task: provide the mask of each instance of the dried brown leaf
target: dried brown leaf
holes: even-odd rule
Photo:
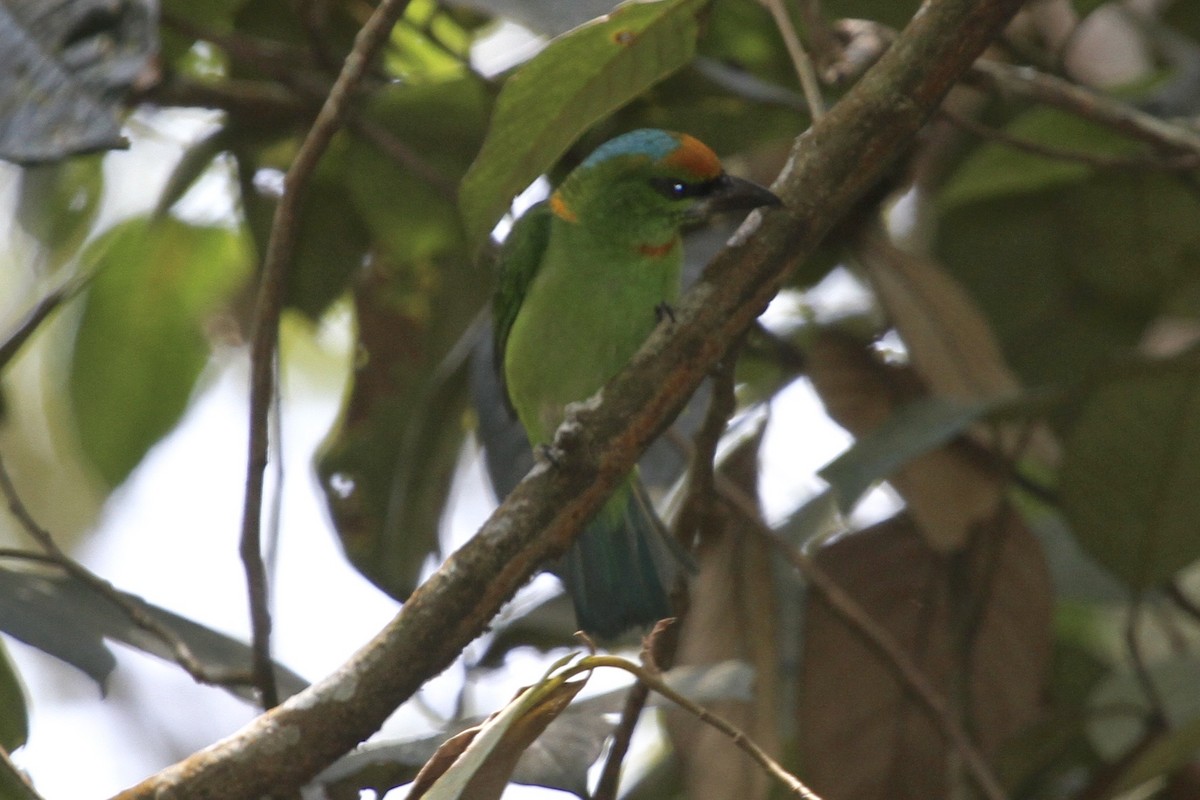
[[[490,748],[459,795],[464,800],[493,800],[499,798],[509,783],[512,773],[521,757],[547,726],[563,712],[585,684],[585,679],[562,683],[510,722],[504,730],[501,739]],[[424,796],[443,775],[457,764],[477,737],[491,725],[498,723],[502,716],[502,711],[494,714],[481,724],[460,733],[446,740],[419,772],[410,790],[409,799],[414,800]],[[525,688],[508,705],[521,702],[521,695],[531,688]]]
[[[955,556],[939,555],[926,545],[907,516],[899,515],[867,530],[843,538],[817,552],[817,562],[864,606],[906,649],[988,755],[994,754],[1001,743],[1037,718],[1051,650],[1052,597],[1049,575],[1038,543],[1015,515],[1009,513],[996,527],[978,536],[970,550]],[[815,593],[808,598],[798,714],[806,777],[825,800],[901,800],[946,797],[964,778],[956,768],[957,761],[924,706],[919,705],[897,679],[895,670]]]

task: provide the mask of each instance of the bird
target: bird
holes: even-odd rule
[[[588,399],[622,368],[663,318],[670,318],[679,293],[683,259],[681,229],[721,211],[744,211],[782,203],[776,195],[756,183],[727,174],[713,150],[689,134],[648,128],[629,131],[600,145],[563,179],[547,199],[527,210],[514,224],[501,249],[493,311],[495,364],[506,396],[536,452],[547,452],[569,404]],[[672,615],[670,594],[691,560],[660,520],[634,467],[554,568],[572,598],[580,630],[606,640]]]

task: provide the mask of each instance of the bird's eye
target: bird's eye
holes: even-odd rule
[[[672,200],[679,200],[688,197],[691,193],[689,184],[680,180],[669,178],[652,178],[649,183],[657,192],[666,198]]]
[[[717,180],[712,180],[693,183],[671,178],[651,178],[650,185],[660,194],[670,200],[679,200],[696,197],[702,197],[710,193],[715,187]]]

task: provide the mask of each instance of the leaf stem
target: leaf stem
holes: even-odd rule
[[[728,721],[672,689],[655,673],[622,657],[607,655],[591,655],[583,658],[562,673],[565,678],[573,677],[576,673],[592,670],[599,667],[612,667],[627,671],[645,685],[727,736],[769,774],[785,786],[793,794],[806,800],[822,800],[819,796],[777,762],[744,732]]]

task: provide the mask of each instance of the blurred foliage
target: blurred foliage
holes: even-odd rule
[[[1012,798],[1106,798],[1166,787],[1178,797],[1197,796],[1200,712],[1193,686],[1200,669],[1199,477],[1200,197],[1195,171],[1155,162],[1160,151],[1096,121],[997,91],[951,96],[956,111],[996,131],[930,130],[882,190],[865,201],[789,279],[789,300],[746,340],[737,374],[741,409],[794,414],[776,395],[803,377],[857,443],[821,473],[834,490],[797,509],[777,531],[804,546],[895,636],[976,739]],[[355,353],[341,413],[314,464],[329,516],[349,560],[379,588],[403,600],[444,552],[438,536],[456,468],[472,436],[508,455],[515,445],[476,342],[488,339],[485,309],[493,283],[488,235],[520,191],[542,175],[555,182],[605,139],[636,126],[686,130],[711,144],[731,168],[769,181],[809,122],[791,61],[770,15],[757,0],[670,0],[633,4],[554,39],[507,73],[479,74],[472,56],[501,42],[491,3],[412,0],[308,186],[284,300],[288,311],[319,326],[351,311]],[[222,110],[186,142],[168,180],[133,214],[113,199],[119,161],[95,154],[16,171],[14,229],[32,243],[19,311],[35,307],[48,282],[84,286],[65,303],[66,343],[40,328],[25,347],[45,347],[49,391],[65,391],[81,458],[109,489],[120,486],[187,410],[213,357],[243,343],[253,324],[251,299],[286,171],[370,8],[347,0],[163,0],[156,67],[138,89],[139,121],[155,120],[154,106]],[[818,594],[803,595],[792,573],[736,514],[722,510],[698,547],[699,569],[678,654],[685,664],[737,659],[756,668],[755,696],[718,699],[828,800],[969,796],[960,761],[894,673]],[[1178,96],[1200,51],[1200,3],[1175,0],[1152,25],[1113,21],[1104,47],[1061,38],[1032,7],[1006,53],[1078,81],[1118,43],[1153,66],[1153,74],[1127,76],[1122,102],[1151,109],[1169,87]],[[27,574],[0,572],[0,628],[103,679],[113,667],[106,637],[164,654],[111,615],[53,586],[32,603]],[[644,751],[654,763],[644,794],[767,797],[767,781],[743,777],[741,755],[700,728],[670,724],[674,753]],[[469,664],[471,681],[492,673],[512,650],[569,645],[571,628],[554,602],[505,618]],[[580,737],[558,741],[563,777],[537,779],[578,794],[612,724],[578,702],[548,729],[568,723]],[[329,777],[340,793],[407,779],[437,748],[384,745]],[[900,29],[919,6],[916,0],[825,0],[826,19],[866,19]],[[27,726],[19,679],[0,653],[0,746],[20,746]],[[722,444],[722,480],[752,495],[759,429]],[[907,508],[866,528],[843,511],[885,479]],[[242,664],[242,648],[174,618],[218,665]],[[518,754],[537,750],[521,737],[507,741],[489,793],[502,787]],[[529,462],[506,455],[489,459],[495,485],[512,486]],[[1104,0],[1076,0],[1056,6],[1068,19],[1097,21]],[[832,272],[858,303],[826,314]],[[885,215],[896,233],[884,247],[871,239]],[[134,153],[153,136],[130,124]],[[195,209],[217,193],[225,215]],[[539,5],[514,0],[528,19]]]
[[[10,752],[26,743],[28,733],[28,716],[23,688],[6,649],[0,643],[0,746]]]

